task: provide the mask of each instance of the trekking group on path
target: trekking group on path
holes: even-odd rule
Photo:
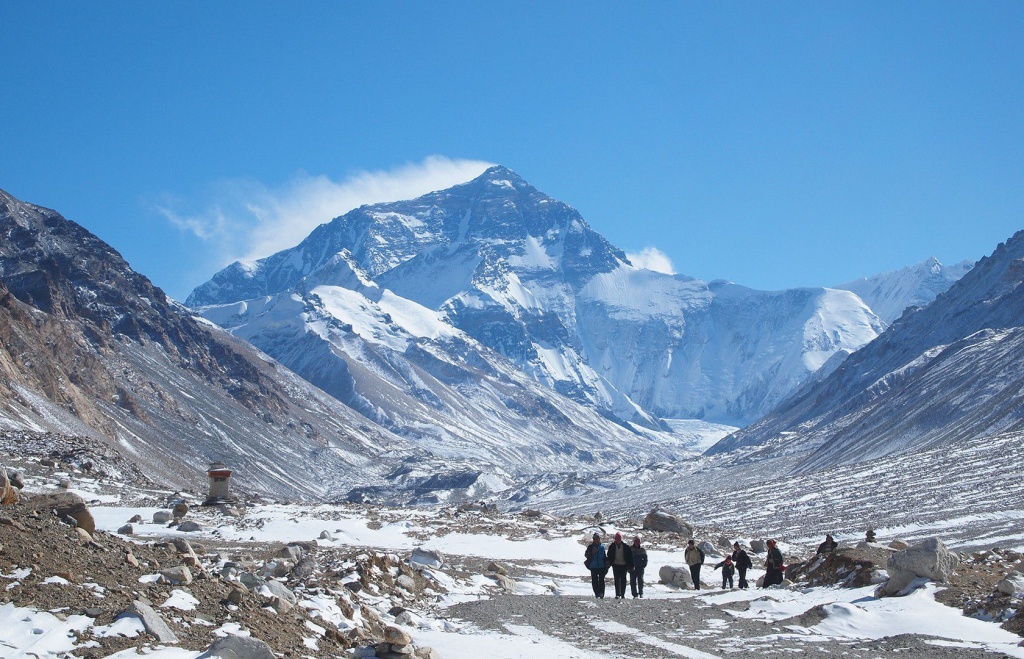
[[[595,531],[585,551],[584,566],[590,570],[593,591],[596,598],[603,599],[605,592],[605,577],[610,568],[613,572],[615,599],[625,599],[627,573],[631,592],[633,598],[643,597],[644,572],[648,564],[647,550],[642,547],[640,536],[633,537],[631,546],[623,543],[621,533],[616,533],[613,541],[607,548],[601,542],[601,535]],[[754,566],[751,558],[738,542],[733,542],[733,552],[713,567],[722,570],[722,588],[734,589],[733,575],[738,574],[738,588],[743,589],[749,588],[745,573]],[[782,584],[784,576],[784,557],[775,540],[768,540],[763,587]],[[700,572],[705,560],[705,552],[690,538],[682,556],[689,569],[694,589],[701,590]]]

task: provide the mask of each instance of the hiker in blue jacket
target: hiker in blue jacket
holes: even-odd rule
[[[585,566],[590,570],[593,590],[596,598],[603,599],[605,591],[605,576],[609,568],[609,566],[604,545],[600,543],[601,535],[595,532],[592,537],[592,543],[588,545],[585,551]]]

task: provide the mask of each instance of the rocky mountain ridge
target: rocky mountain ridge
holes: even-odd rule
[[[1018,232],[927,306],[906,312],[880,337],[850,357],[829,376],[802,389],[766,417],[728,437],[710,450],[712,454],[743,448],[746,452],[769,455],[807,452],[798,469],[811,470],[831,465],[867,460],[893,453],[911,453],[982,437],[1024,429],[1023,369],[1024,345],[1024,232]]]

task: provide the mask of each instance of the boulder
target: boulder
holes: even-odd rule
[[[19,498],[18,492],[14,485],[10,482],[6,469],[0,467],[0,505],[12,505],[18,502]]]
[[[1000,594],[1013,596],[1019,594],[1024,594],[1024,575],[1016,573],[1001,580],[996,584],[995,589]]]
[[[503,565],[494,561],[492,561],[488,564],[487,569],[488,571],[494,573],[504,575],[508,575],[508,569]]]
[[[134,529],[132,524],[126,524],[118,528],[117,533],[121,535],[129,535],[129,536],[134,534]]]
[[[196,522],[191,520],[187,520],[178,525],[178,530],[182,532],[197,532],[202,530],[202,527]]]
[[[664,565],[659,570],[659,579],[661,583],[683,589],[693,589],[693,584],[688,567]]]
[[[496,581],[503,590],[509,593],[514,593],[517,585],[515,580],[505,575],[499,574],[492,574],[488,576]]]
[[[128,520],[129,525],[130,524],[142,523],[143,519],[141,515],[137,514]]]
[[[189,511],[189,506],[183,502],[179,502],[172,507],[172,513],[174,518],[182,518],[186,516]]]
[[[177,644],[179,640],[167,624],[161,617],[152,607],[136,599],[129,607],[126,611],[126,613],[137,616],[141,619],[146,632],[155,638],[161,643],[168,644]]]
[[[698,546],[704,553],[706,557],[720,557],[721,553],[710,541],[704,540]]]
[[[643,530],[677,533],[688,539],[693,537],[693,528],[679,517],[671,513],[656,509],[653,510],[644,518],[642,526]]]
[[[750,541],[750,545],[751,551],[758,554],[765,553],[767,549],[766,541],[762,539],[755,539]]]
[[[414,580],[410,577],[406,575],[400,575],[395,581],[396,585],[411,593],[415,593],[418,589]]]
[[[898,538],[891,541],[888,546],[892,549],[899,551],[905,550],[910,547],[910,543]]]
[[[268,580],[263,586],[260,593],[265,596],[275,597],[284,600],[293,605],[297,603],[297,596],[281,582],[274,580]]]
[[[8,471],[7,473],[9,480],[10,484],[19,490],[24,490],[25,484],[22,475],[16,471]]]
[[[878,583],[877,575],[886,567],[892,551],[875,545],[865,549],[857,548],[844,548],[825,554],[815,556],[804,563],[792,563],[787,566],[785,577],[795,582],[805,582],[811,586],[838,586],[848,588],[860,588]]]
[[[67,516],[73,518],[78,526],[91,534],[95,533],[95,521],[84,501],[80,496],[70,492],[61,492],[34,496],[29,499],[27,504],[39,510],[51,510],[60,518]]]
[[[277,659],[272,649],[266,642],[250,636],[248,637],[230,635],[215,641],[203,654],[199,655],[198,659]]]
[[[298,562],[302,558],[303,552],[301,547],[294,545],[290,545],[283,547],[277,552],[276,556],[290,560],[294,562]]]
[[[435,550],[429,550],[422,548],[415,548],[409,560],[410,564],[426,567],[435,568],[439,568],[443,566],[445,562],[444,556],[439,552]]]
[[[162,510],[157,510],[153,515],[152,520],[154,524],[166,524],[172,521],[173,517],[170,511]]]
[[[441,654],[436,650],[430,647],[420,647],[415,650],[414,655],[418,659],[441,659]]]
[[[333,539],[332,535],[326,530],[324,530],[320,533],[319,538],[321,540],[325,540],[332,541]]]
[[[405,631],[399,627],[392,625],[387,625],[384,630],[384,641],[392,645],[405,646],[412,644],[412,637]]]
[[[284,577],[290,574],[295,566],[291,560],[279,558],[265,564],[262,569],[262,574],[267,577],[276,578]]]
[[[179,566],[162,570],[159,572],[162,576],[173,584],[189,584],[192,582],[193,578],[191,573],[187,566],[179,565]]]
[[[889,559],[887,569],[890,579],[879,588],[879,595],[897,595],[904,591],[917,579],[925,579],[942,583],[948,582],[950,576],[958,561],[938,538],[933,537],[922,541],[905,550],[894,553]]]
[[[1012,567],[1013,571],[1020,573],[1024,573],[1024,560],[1022,560],[1018,562]]]

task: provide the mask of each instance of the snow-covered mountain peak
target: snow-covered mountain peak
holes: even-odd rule
[[[949,266],[943,265],[936,257],[932,256],[918,264],[841,284],[834,288],[851,291],[863,299],[874,312],[889,325],[901,316],[906,309],[927,305],[959,279],[974,266],[971,261],[965,261]]]

